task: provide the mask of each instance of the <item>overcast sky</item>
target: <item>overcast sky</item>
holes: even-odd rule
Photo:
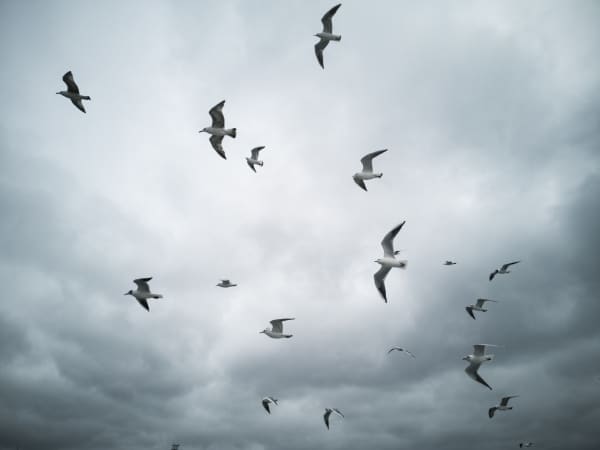
[[[0,448],[65,450],[164,449],[179,441],[182,450],[425,449],[505,449],[530,439],[541,449],[595,449],[600,441],[600,209],[600,3],[596,1],[344,1],[334,20],[334,31],[343,36],[324,51],[325,71],[318,66],[313,49],[322,16],[334,1],[16,1],[0,1],[0,276],[3,312],[0,316]],[[409,263],[406,271],[395,269],[387,277],[388,305],[383,302],[372,283],[383,234],[405,219],[395,243]],[[237,127],[237,139],[224,138],[227,161],[219,158],[200,129],[211,124],[208,109],[225,98],[226,126]],[[478,343],[500,344],[495,360],[480,369],[492,392],[467,377],[462,359]],[[351,179],[365,153],[388,148],[374,163],[383,178],[368,182],[369,193],[361,190]],[[60,77],[71,69],[82,93],[91,96],[85,116],[57,92],[65,87]],[[150,301],[150,313],[125,293],[141,276],[152,276],[151,288],[165,299]],[[275,341],[258,332],[278,317],[296,317],[285,325],[294,338]],[[473,321],[463,309],[480,296],[499,300]],[[487,410],[507,394],[518,394],[513,410],[488,419]],[[264,165],[253,174],[243,159],[259,144]],[[487,281],[492,269],[512,260],[523,260],[509,274]],[[325,407],[338,407],[345,415],[326,430],[322,418]],[[281,400],[268,416],[259,402],[268,394]],[[392,345],[409,348],[417,357],[385,353]],[[215,286],[220,278],[229,278],[240,286],[226,290]],[[455,267],[441,266],[447,258],[459,262]]]

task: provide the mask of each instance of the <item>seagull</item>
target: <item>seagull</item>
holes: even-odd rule
[[[474,354],[466,356],[462,358],[470,363],[468,367],[464,369],[468,376],[474,380],[482,384],[492,390],[491,386],[488,385],[478,373],[478,369],[483,362],[490,361],[494,358],[494,354],[485,354],[486,347],[491,346],[496,346],[487,344],[477,344],[473,345],[474,349]]]
[[[275,319],[270,321],[272,328],[270,331],[268,328],[258,333],[263,333],[272,338],[278,339],[281,338],[290,338],[294,335],[288,334],[283,334],[283,322],[285,321],[294,320],[294,318],[283,318],[281,319]]]
[[[210,141],[213,148],[223,159],[227,159],[225,153],[221,144],[224,136],[236,137],[236,128],[226,129],[224,117],[222,111],[225,101],[225,99],[210,109],[209,113],[212,119],[212,126],[203,128],[199,133],[204,132],[211,134]]]
[[[218,286],[224,288],[234,287],[238,285],[237,284],[233,284],[227,279],[223,279],[215,286]]]
[[[503,265],[502,265],[500,269],[497,269],[489,275],[489,281],[492,281],[496,274],[507,274],[511,271],[507,270],[510,266],[518,263],[522,261],[515,261],[513,262],[507,263]]]
[[[483,306],[486,302],[498,302],[495,300],[486,299],[482,298],[478,298],[476,304],[474,305],[470,305],[464,308],[473,319],[476,319],[474,313],[473,315],[473,311],[476,311],[487,312],[487,309],[484,309]]]
[[[382,296],[386,304],[387,302],[386,290],[384,281],[391,268],[398,267],[403,269],[406,268],[407,261],[403,260],[397,260],[394,256],[398,254],[393,250],[393,240],[405,223],[407,221],[404,221],[386,234],[381,243],[385,256],[374,261],[382,266],[374,275],[375,286]]]
[[[366,180],[377,178],[381,178],[383,174],[381,173],[374,173],[373,171],[372,162],[374,158],[387,151],[387,149],[383,149],[370,153],[366,155],[361,159],[362,167],[362,171],[355,173],[352,177],[355,183],[365,191],[368,191],[364,182]]]
[[[262,399],[262,404],[265,410],[270,414],[271,414],[270,409],[270,404],[273,403],[276,405],[278,405],[278,400],[272,397],[269,396]]]
[[[446,260],[444,264],[446,266],[456,265],[457,263],[450,260]]]
[[[262,167],[263,165],[263,161],[257,159],[260,151],[266,147],[262,146],[259,146],[261,147],[256,147],[251,150],[251,156],[250,158],[246,157],[246,160],[249,167],[255,172],[256,172],[254,165],[258,165]]]
[[[534,444],[533,442],[522,442],[520,443],[519,444],[520,449],[521,448],[525,447],[526,448],[532,447]]]
[[[489,418],[492,418],[494,415],[496,410],[502,411],[511,410],[514,408],[512,407],[507,406],[510,399],[517,397],[518,397],[518,395],[515,395],[511,396],[503,397],[499,405],[490,408],[488,412]]]
[[[397,351],[404,352],[413,357],[414,359],[415,357],[415,355],[411,352],[403,348],[399,347],[392,347],[388,352],[388,354],[395,350]]]
[[[338,41],[342,40],[340,35],[332,34],[332,19],[335,14],[341,5],[341,3],[331,8],[321,19],[323,26],[323,31],[314,35],[315,36],[320,38],[319,42],[315,44],[315,54],[320,65],[324,70],[323,57],[323,51],[331,40]]]
[[[123,295],[132,295],[139,303],[143,307],[149,312],[149,307],[147,301],[149,298],[158,299],[163,298],[163,296],[159,294],[153,294],[150,290],[148,283],[152,278],[153,277],[139,278],[132,281],[137,285],[136,291],[130,290]]]
[[[344,418],[344,416],[339,410],[335,408],[331,409],[330,408],[326,408],[325,410],[324,419],[325,424],[328,430],[329,428],[329,418],[332,413],[334,413],[338,415],[343,418]]]
[[[74,80],[72,72],[69,71],[63,75],[62,79],[67,86],[67,91],[61,91],[56,93],[70,99],[73,104],[81,111],[86,114],[86,111],[83,105],[82,100],[91,100],[90,96],[84,96],[79,93],[79,89],[77,85]]]

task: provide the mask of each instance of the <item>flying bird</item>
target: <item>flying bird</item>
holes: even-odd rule
[[[513,408],[514,407],[509,407],[508,404],[509,400],[513,398],[518,397],[518,395],[515,395],[511,396],[503,397],[499,405],[493,407],[488,410],[488,414],[489,418],[492,418],[497,410],[500,411],[512,410]]]
[[[374,173],[373,171],[372,162],[374,158],[387,151],[387,149],[383,149],[370,153],[366,155],[361,159],[362,167],[362,171],[354,174],[352,178],[357,185],[365,191],[367,191],[367,189],[364,181],[376,178],[381,178],[383,174],[381,173]]]
[[[215,286],[218,286],[224,288],[228,288],[237,286],[237,284],[234,284],[230,282],[231,281],[227,279],[223,279]]]
[[[406,353],[414,358],[415,358],[415,355],[411,352],[406,349],[399,347],[393,347],[388,351],[388,355],[389,354],[394,351],[398,351]]]
[[[457,263],[453,261],[449,260],[446,260],[444,263],[445,267],[446,266],[456,265]]]
[[[278,405],[278,400],[272,397],[269,396],[262,399],[262,404],[265,410],[270,414],[271,414],[270,409],[270,404],[272,403],[276,405]]]
[[[327,46],[331,40],[336,41],[340,41],[342,36],[338,35],[332,34],[332,19],[335,14],[341,5],[341,3],[331,8],[321,19],[323,26],[323,31],[319,33],[315,34],[315,36],[320,38],[320,41],[315,44],[315,54],[320,65],[324,70],[323,57],[323,51]]]
[[[470,305],[464,308],[473,319],[477,319],[473,313],[473,311],[487,312],[487,309],[483,308],[483,305],[487,302],[498,302],[495,300],[486,299],[482,298],[478,298],[476,304],[474,305]]]
[[[331,409],[326,407],[325,412],[323,417],[326,426],[328,430],[329,428],[329,419],[332,413],[334,413],[343,418],[344,418],[344,416],[338,409],[334,408]]]
[[[490,361],[494,358],[494,354],[485,354],[486,348],[495,345],[483,344],[477,344],[473,345],[474,349],[474,353],[471,355],[467,355],[461,359],[468,361],[470,365],[465,368],[465,371],[469,377],[478,382],[482,384],[492,390],[491,386],[478,374],[478,370],[482,363]]]
[[[258,159],[260,151],[266,147],[262,146],[259,146],[261,147],[256,147],[251,150],[251,156],[250,158],[246,157],[246,160],[249,167],[255,172],[256,172],[254,165],[258,165],[262,167],[264,162]]]
[[[91,100],[90,96],[85,96],[80,94],[79,89],[77,85],[74,80],[72,72],[69,71],[63,75],[62,79],[67,86],[67,91],[61,91],[56,93],[70,99],[73,104],[81,111],[86,114],[86,111],[83,105],[82,100]]]
[[[534,443],[532,442],[520,442],[519,445],[520,448],[526,447],[525,448],[533,447]]]
[[[518,263],[522,261],[515,261],[513,262],[507,263],[503,265],[502,265],[500,269],[497,269],[489,275],[489,281],[492,281],[494,277],[498,274],[507,274],[511,272],[508,269],[510,266]]]
[[[283,334],[283,322],[285,321],[294,320],[294,318],[282,318],[280,319],[275,319],[270,321],[272,328],[270,330],[267,328],[258,333],[263,333],[272,338],[278,339],[283,338],[290,338],[294,335],[288,334]]]
[[[136,291],[130,290],[123,295],[132,295],[139,303],[143,307],[149,312],[149,307],[146,299],[159,299],[164,297],[159,294],[155,294],[151,292],[148,283],[153,277],[148,277],[146,278],[139,278],[132,281],[137,285]]]
[[[236,137],[236,128],[226,129],[225,126],[225,121],[222,110],[226,100],[224,100],[210,109],[209,113],[212,119],[212,126],[203,128],[199,133],[206,132],[211,134],[210,142],[215,151],[225,160],[226,156],[222,146],[222,141],[225,136]]]
[[[380,269],[374,274],[374,282],[377,289],[387,304],[387,299],[386,290],[384,282],[386,277],[390,270],[394,267],[405,269],[408,261],[402,260],[397,260],[394,256],[398,253],[394,251],[393,244],[393,240],[405,223],[407,221],[404,221],[394,228],[385,235],[381,243],[384,253],[384,258],[378,258],[375,262],[381,265]]]

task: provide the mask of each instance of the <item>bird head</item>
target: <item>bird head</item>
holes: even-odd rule
[[[207,132],[207,128],[206,127],[201,130],[199,130],[199,133],[206,132]]]
[[[462,360],[471,361],[472,359],[472,355],[466,355],[468,356],[464,356],[462,359]]]
[[[130,290],[123,295],[133,295],[133,291],[131,290]]]
[[[269,330],[267,329],[262,330],[264,331],[259,332],[259,334],[264,333],[265,333]]]

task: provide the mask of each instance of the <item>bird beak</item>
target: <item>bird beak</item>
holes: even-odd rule
[[[128,295],[130,293],[128,292],[127,292],[123,295]]]
[[[60,94],[60,92],[56,92],[56,94]]]

